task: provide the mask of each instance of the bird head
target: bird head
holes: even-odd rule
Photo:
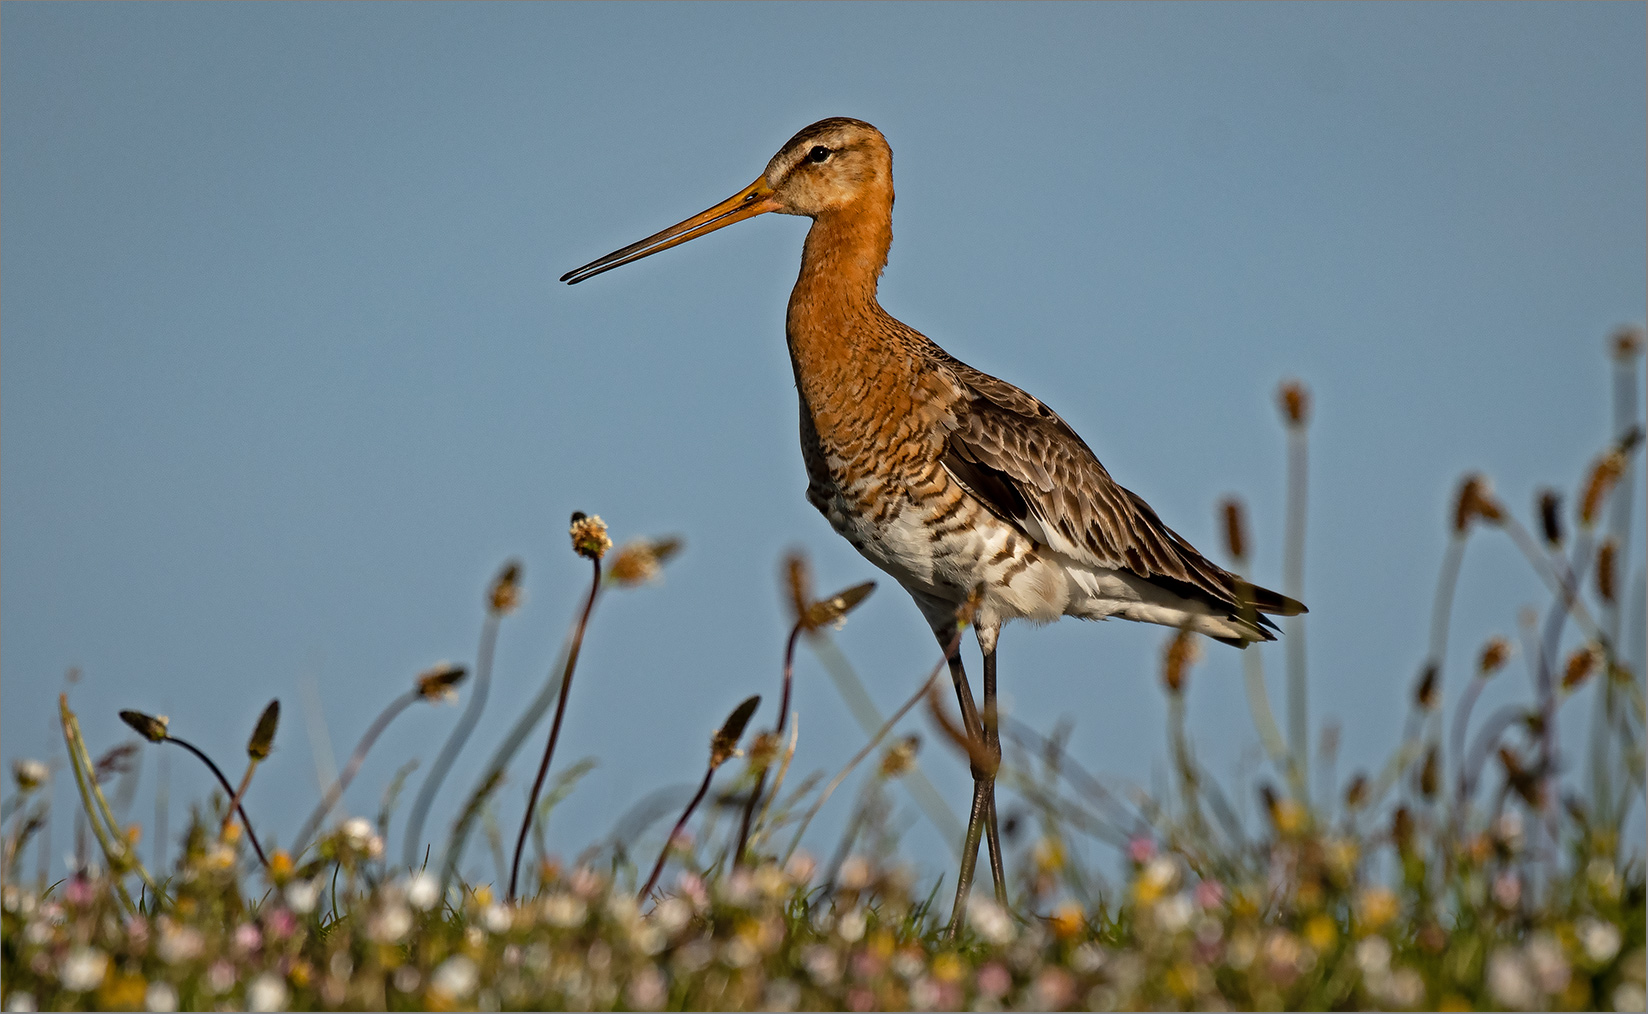
[[[891,150],[883,135],[870,124],[850,118],[830,118],[816,122],[797,133],[773,156],[763,174],[747,187],[722,202],[682,222],[565,274],[560,280],[572,284],[760,214],[774,212],[815,218],[851,210],[872,201],[876,207],[890,207],[893,198]]]

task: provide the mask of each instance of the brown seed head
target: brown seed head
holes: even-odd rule
[[[1538,807],[1541,803],[1543,794],[1540,788],[1540,779],[1523,765],[1518,757],[1510,748],[1501,746],[1498,751],[1498,758],[1506,773],[1507,785],[1531,806]]]
[[[1418,784],[1421,794],[1428,799],[1433,798],[1437,791],[1440,779],[1440,755],[1439,748],[1433,744],[1428,751],[1420,771]]]
[[[1278,388],[1278,400],[1285,421],[1290,428],[1299,428],[1308,424],[1310,409],[1310,397],[1308,389],[1298,380],[1286,380]]]
[[[1223,518],[1227,552],[1239,564],[1246,560],[1247,544],[1245,514],[1242,502],[1232,495],[1221,502],[1220,508]]]
[[[1540,492],[1537,502],[1537,507],[1544,539],[1549,548],[1557,548],[1562,545],[1563,537],[1560,508],[1561,504],[1560,494],[1553,490],[1547,489]]]
[[[1438,686],[1439,682],[1439,667],[1434,663],[1429,663],[1423,669],[1415,690],[1415,702],[1418,707],[1427,711],[1434,710],[1439,704]]]
[[[119,713],[120,718],[128,725],[151,742],[162,742],[169,738],[168,729],[168,720],[166,716],[151,716],[135,710],[124,710]]]
[[[1642,328],[1634,325],[1625,325],[1615,330],[1611,343],[1613,356],[1617,362],[1628,363],[1641,354],[1644,343],[1644,333]]]
[[[1510,642],[1502,636],[1496,635],[1488,640],[1484,645],[1479,656],[1478,665],[1478,675],[1483,678],[1489,677],[1502,667],[1509,658],[1512,650]]]
[[[253,761],[261,761],[267,758],[272,748],[272,743],[279,725],[280,705],[278,699],[270,702],[261,714],[253,733],[247,744],[247,754]]]
[[[1466,476],[1461,485],[1455,503],[1453,532],[1457,536],[1464,535],[1474,519],[1479,518],[1488,523],[1498,523],[1503,520],[1504,514],[1487,479],[1479,474],[1474,473]]]
[[[911,734],[902,738],[887,749],[883,754],[880,766],[880,774],[882,778],[889,779],[901,776],[913,767],[915,758],[920,746],[919,736]]]
[[[494,579],[489,591],[488,604],[490,612],[498,616],[506,615],[519,607],[521,600],[520,582],[522,569],[519,560],[510,559],[503,567]]]
[[[581,512],[575,512],[572,516],[569,531],[572,542],[572,547],[577,554],[591,560],[600,560],[612,546],[612,542],[607,532],[607,527],[599,516],[588,516]]]
[[[1181,629],[1168,643],[1164,652],[1163,667],[1163,682],[1170,694],[1179,695],[1183,690],[1190,666],[1198,660],[1200,646],[1189,629]]]
[[[776,734],[770,730],[757,735],[748,752],[751,767],[757,770],[765,770],[778,755],[779,747],[779,741]]]
[[[812,631],[829,625],[842,623],[846,616],[872,593],[876,586],[874,581],[859,584],[810,605],[803,615],[801,623],[804,630]]]
[[[674,536],[657,540],[644,539],[633,541],[620,548],[608,569],[608,578],[615,583],[626,586],[631,586],[647,582],[655,578],[661,570],[661,565],[678,552],[682,541]]]
[[[788,593],[791,611],[794,621],[805,627],[805,619],[812,602],[812,590],[810,569],[806,557],[798,551],[792,551],[785,558],[783,572],[785,587]]]
[[[712,735],[710,754],[710,766],[713,770],[738,753],[737,745],[748,722],[758,707],[761,699],[759,695],[752,695],[740,703],[729,715],[721,727]]]
[[[115,775],[123,775],[133,770],[136,753],[140,744],[129,741],[109,749],[96,760],[93,767],[94,781],[100,784]]]
[[[417,691],[426,700],[437,701],[457,698],[455,686],[467,676],[465,666],[441,662],[419,674],[416,680]]]
[[[1345,792],[1345,804],[1347,809],[1354,810],[1360,809],[1367,801],[1369,790],[1369,781],[1367,775],[1359,772],[1352,779]]]
[[[1598,653],[1593,646],[1586,646],[1575,650],[1567,659],[1561,684],[1563,689],[1567,691],[1575,690],[1586,682],[1595,668],[1598,661]]]
[[[1586,530],[1593,526],[1602,507],[1621,475],[1626,461],[1624,453],[1616,448],[1598,459],[1590,472],[1582,497],[1580,511],[1580,523]]]
[[[1411,846],[1414,830],[1414,820],[1407,807],[1403,806],[1397,808],[1393,815],[1391,832],[1392,838],[1400,851],[1407,852]]]
[[[1617,542],[1612,536],[1603,541],[1598,549],[1596,569],[1596,585],[1598,594],[1603,601],[1611,604],[1616,601],[1616,566]]]

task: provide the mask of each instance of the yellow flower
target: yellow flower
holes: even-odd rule
[[[934,978],[944,982],[956,982],[964,975],[965,968],[960,958],[954,954],[949,952],[938,955],[932,962],[931,970]]]
[[[1333,945],[1337,937],[1337,927],[1332,919],[1328,915],[1319,913],[1308,921],[1305,928],[1305,937],[1314,949],[1319,952],[1325,952]]]
[[[1358,900],[1359,919],[1362,928],[1367,931],[1376,931],[1396,917],[1399,910],[1399,901],[1395,894],[1388,889],[1381,887],[1369,887],[1362,892]]]
[[[285,850],[276,848],[270,856],[269,861],[269,868],[270,878],[278,884],[283,882],[291,875],[294,865],[291,855]]]
[[[1073,902],[1066,901],[1056,908],[1050,920],[1052,928],[1057,936],[1062,939],[1068,939],[1080,932],[1084,922],[1082,908]]]

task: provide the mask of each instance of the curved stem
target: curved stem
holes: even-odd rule
[[[802,630],[802,623],[798,620],[793,626],[788,636],[785,650],[778,726],[775,735],[775,743],[780,742],[787,723],[793,680],[794,655],[798,638]],[[765,766],[758,776],[750,796],[745,805],[733,862],[734,867],[742,864],[746,850],[754,813],[765,788],[767,770]]]
[[[489,692],[491,668],[501,615],[490,610],[484,623],[477,655],[476,675],[471,700],[443,746],[435,762],[420,788],[409,815],[403,850],[403,866],[414,867],[418,860],[417,845],[421,843],[422,831],[432,802],[456,758],[477,725]]]
[[[1288,441],[1286,532],[1284,547],[1284,593],[1297,601],[1303,601],[1308,449],[1306,428],[1302,423],[1289,426]],[[1308,807],[1309,729],[1304,615],[1284,617],[1286,638],[1284,647],[1288,688],[1287,705],[1289,746],[1299,785],[1296,790],[1300,802]]]
[[[173,735],[167,735],[165,741],[177,744],[192,753],[204,763],[218,780],[228,798],[233,798],[234,790],[227,778],[217,766],[207,755],[192,744]],[[237,805],[236,810],[240,816],[250,842],[263,865],[268,867],[268,861],[242,806]]]
[[[601,560],[597,557],[592,560],[592,583],[570,646],[548,742],[531,790],[513,858],[507,900],[512,904],[516,898],[521,859],[528,834],[534,818],[537,801],[549,768],[562,726],[569,695],[570,686],[581,648],[582,639],[600,589],[601,577]]]
[[[293,855],[301,855],[311,837],[338,801],[361,766],[368,751],[387,725],[403,710],[422,696],[416,688],[396,698],[375,720],[363,735],[344,770],[329,788],[294,840]]]
[[[642,901],[648,896],[656,885],[665,866],[670,850],[679,834],[683,831],[692,814],[706,796],[716,769],[712,765],[707,770],[701,785],[672,829],[656,863],[648,879],[637,895],[637,900]]]

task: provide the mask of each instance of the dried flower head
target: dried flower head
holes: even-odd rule
[[[569,532],[572,542],[572,547],[577,554],[591,560],[599,561],[612,546],[612,542],[607,532],[607,527],[599,516],[589,516],[581,512],[573,512]]]
[[[846,616],[872,593],[876,586],[874,581],[856,585],[809,605],[801,619],[802,628],[811,631],[820,629],[826,626],[843,622]]]
[[[1308,389],[1299,380],[1286,380],[1278,387],[1278,401],[1286,422],[1291,429],[1308,425],[1310,409],[1310,397]]]
[[[1613,358],[1620,362],[1629,362],[1642,353],[1644,342],[1644,333],[1641,327],[1633,325],[1624,325],[1616,329],[1611,341]]]
[[[12,775],[20,793],[28,793],[44,784],[49,776],[49,769],[45,763],[31,759],[19,758],[12,761]]]
[[[270,702],[261,714],[253,733],[248,742],[247,749],[248,756],[255,761],[261,761],[268,757],[279,724],[280,706],[278,699]]]
[[[1369,792],[1369,781],[1367,775],[1359,772],[1351,780],[1345,791],[1345,805],[1347,809],[1355,810],[1360,808],[1366,803]]]
[[[1583,492],[1580,509],[1580,524],[1589,530],[1594,524],[1604,503],[1623,472],[1626,461],[1624,452],[1617,448],[1600,457],[1593,465]]]
[[[1200,658],[1200,646],[1189,629],[1181,629],[1168,643],[1164,652],[1163,667],[1163,681],[1169,693],[1176,695],[1182,693],[1190,666]]]
[[[1540,493],[1537,502],[1537,508],[1543,536],[1547,546],[1554,549],[1562,545],[1564,536],[1561,520],[1561,496],[1556,490],[1546,489]]]
[[[1407,852],[1411,847],[1415,827],[1413,818],[1407,807],[1401,806],[1396,809],[1393,815],[1391,833],[1392,839],[1400,851]]]
[[[1493,494],[1491,485],[1486,477],[1473,472],[1462,481],[1455,503],[1453,531],[1456,536],[1464,535],[1474,519],[1479,518],[1488,523],[1500,523],[1504,517],[1504,511]]]
[[[789,599],[792,614],[796,622],[804,622],[808,610],[812,603],[811,579],[810,568],[806,557],[798,551],[791,551],[785,558],[783,570],[784,583]]]
[[[661,565],[678,552],[682,544],[680,538],[667,537],[656,540],[643,539],[633,541],[620,548],[608,568],[608,579],[625,587],[649,582],[660,573]]]
[[[721,727],[713,734],[711,742],[710,765],[712,769],[717,767],[738,753],[737,745],[748,722],[760,704],[761,696],[752,695],[740,703],[729,715]]]
[[[1242,501],[1233,496],[1225,498],[1221,503],[1220,510],[1223,518],[1227,552],[1239,564],[1247,559],[1247,543],[1245,513]]]
[[[883,754],[880,766],[880,774],[882,778],[889,779],[901,776],[912,768],[920,745],[920,737],[913,733],[903,737],[887,749]]]
[[[1508,787],[1514,791],[1530,806],[1540,807],[1543,796],[1539,780],[1533,772],[1523,765],[1515,753],[1508,747],[1501,746],[1498,751],[1498,758],[1505,771]]]
[[[135,710],[124,710],[119,713],[120,718],[128,725],[151,742],[164,742],[168,737],[168,718],[164,716],[151,716]]]
[[[1597,665],[1599,653],[1593,646],[1585,646],[1575,650],[1569,657],[1566,663],[1561,683],[1562,688],[1567,691],[1575,690],[1588,680]]]
[[[1440,752],[1438,746],[1433,744],[1427,752],[1419,773],[1418,786],[1421,793],[1427,800],[1435,797],[1438,788],[1440,779]]]
[[[455,699],[457,695],[455,687],[467,676],[466,667],[442,661],[416,676],[416,690],[425,700],[438,701]]]
[[[1506,638],[1496,635],[1488,640],[1484,645],[1479,656],[1478,665],[1478,675],[1483,678],[1491,676],[1505,664],[1512,652],[1512,646]]]
[[[1596,568],[1596,586],[1599,597],[1605,602],[1610,604],[1616,602],[1616,568],[1617,542],[1612,536],[1602,542],[1598,549]]]
[[[506,615],[519,607],[522,597],[520,583],[522,567],[518,560],[512,559],[507,561],[494,579],[488,593],[488,607],[490,612],[499,616]]]
[[[1427,664],[1423,669],[1415,690],[1415,702],[1418,707],[1427,711],[1434,710],[1439,704],[1439,667],[1433,662]]]
[[[127,742],[111,748],[98,757],[93,766],[93,780],[100,784],[117,775],[124,775],[135,769],[135,762],[139,744],[132,742]]]

